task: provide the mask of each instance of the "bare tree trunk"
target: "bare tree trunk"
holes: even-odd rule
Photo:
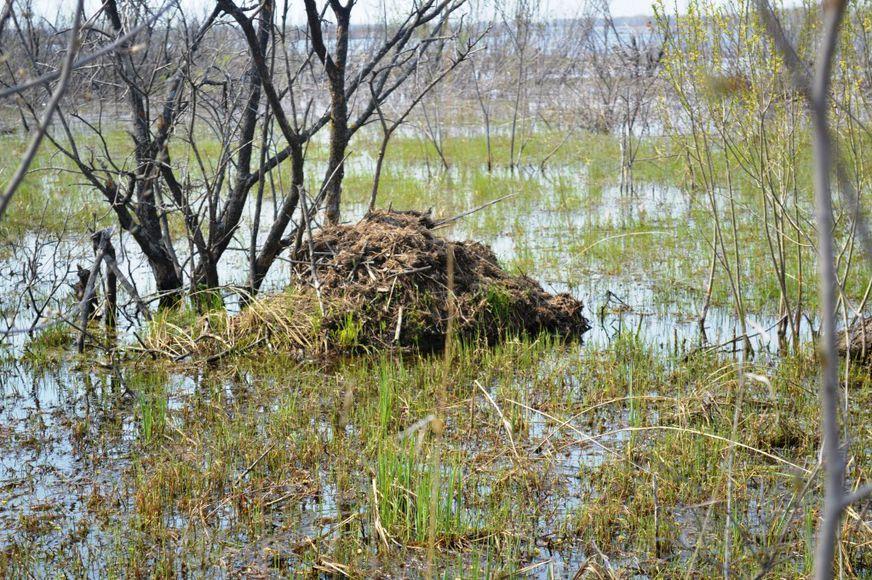
[[[269,118],[269,108],[267,104],[267,110],[262,127],[259,173],[255,206],[255,213],[253,218],[249,252],[249,285],[250,295],[254,295],[255,281],[257,274],[257,240],[259,232],[263,198],[265,183],[265,170],[266,154],[270,143]]]
[[[233,16],[241,26],[245,27],[244,31],[251,50],[251,61],[248,72],[248,94],[240,134],[240,145],[237,161],[238,174],[227,203],[217,219],[211,219],[207,252],[201,256],[191,282],[192,290],[214,289],[219,286],[217,264],[233,238],[241,218],[252,182],[251,163],[255,133],[260,116],[260,105],[263,92],[271,87],[265,58],[272,30],[273,2],[269,0],[262,3],[256,33],[251,24],[232,2],[220,2],[223,9]],[[215,299],[215,294],[211,293],[206,299]]]
[[[377,197],[379,184],[386,152],[390,137],[395,127],[391,128],[385,128],[382,140],[377,158],[370,198],[368,206],[368,212],[374,211]]]
[[[322,58],[330,85],[331,107],[329,156],[322,189],[325,196],[325,219],[330,224],[337,224],[340,219],[341,187],[344,176],[344,163],[346,156],[346,150],[350,137],[348,122],[348,108],[345,90],[345,77],[348,48],[351,2],[344,8],[338,0],[329,2],[336,17],[336,46],[333,57],[324,54]],[[314,29],[312,18],[316,12],[309,7],[314,5],[314,0],[305,0],[310,21],[310,30]]]
[[[344,167],[345,153],[348,143],[347,105],[343,95],[334,101],[330,132],[330,141],[328,162],[325,175],[323,189],[325,193],[325,217],[328,224],[339,224],[342,183],[344,176]]]
[[[838,358],[836,328],[836,318],[838,281],[835,266],[834,240],[832,230],[834,222],[832,202],[831,174],[834,168],[836,157],[829,127],[830,90],[834,56],[838,45],[839,28],[847,6],[847,0],[832,0],[823,4],[822,32],[813,77],[809,78],[805,67],[786,37],[776,16],[767,0],[757,0],[757,7],[770,35],[774,40],[788,67],[795,85],[808,102],[812,118],[814,165],[815,209],[819,267],[819,293],[821,324],[819,339],[819,354],[822,366],[820,384],[822,442],[821,457],[825,469],[823,513],[817,536],[814,577],[818,580],[833,579],[833,570],[842,514],[848,505],[872,492],[872,486],[867,486],[848,497],[845,493],[845,461],[841,445],[838,414],[839,400]],[[856,219],[863,219],[857,213]]]
[[[292,217],[297,208],[300,198],[300,194],[304,185],[304,159],[302,147],[298,144],[291,144],[291,153],[292,179],[290,190],[286,196],[278,215],[271,228],[257,258],[253,280],[252,293],[257,293],[270,268],[281,250],[289,244],[283,241],[283,236]],[[302,219],[297,228],[302,228]]]
[[[93,239],[94,243],[95,257],[93,264],[84,287],[83,294],[79,307],[80,309],[80,331],[77,343],[77,352],[81,354],[84,350],[88,324],[93,314],[96,303],[95,289],[96,281],[100,274],[101,265],[106,251],[106,247],[108,240],[108,236],[99,236],[99,231]]]
[[[836,49],[839,26],[846,6],[845,0],[835,0],[824,4],[824,34],[816,64],[811,96],[813,123],[813,148],[815,155],[815,204],[819,259],[819,285],[821,316],[820,352],[822,359],[821,395],[822,417],[822,454],[825,465],[825,491],[823,516],[818,533],[815,562],[815,577],[820,580],[833,578],[833,565],[841,518],[844,508],[844,461],[841,448],[838,420],[838,363],[836,328],[836,278],[832,232],[833,218],[831,187],[831,177],[833,154],[828,122],[829,96],[833,56]]]
[[[106,277],[106,304],[104,314],[104,323],[108,329],[115,329],[117,320],[117,278],[116,273],[113,268],[107,266]],[[97,232],[98,240],[94,243],[99,245],[105,243],[105,248],[104,261],[108,263],[115,261],[116,255],[115,249],[111,241],[111,229]]]
[[[472,62],[472,75],[477,99],[481,110],[484,123],[487,161],[487,171],[492,173],[493,163],[491,140],[490,114],[481,91],[475,65],[474,59]]]
[[[717,261],[717,230],[713,226],[711,245],[712,253],[707,280],[703,303],[698,321],[700,333],[700,338],[703,343],[707,341],[705,326],[706,321],[711,302],[714,284],[714,279]]]
[[[133,79],[138,79],[130,50],[116,53],[116,60],[119,71],[129,86],[128,94],[133,116],[133,135],[137,165],[133,188],[137,198],[136,213],[138,221],[134,234],[150,264],[155,278],[157,288],[161,295],[160,302],[161,307],[171,306],[177,303],[182,284],[164,239],[155,199],[155,179],[159,172],[151,146],[151,141],[148,110],[140,88]],[[107,17],[116,33],[120,36],[124,34],[124,28],[115,0],[107,0],[104,5]],[[126,229],[134,229],[133,223],[128,227],[121,224]]]

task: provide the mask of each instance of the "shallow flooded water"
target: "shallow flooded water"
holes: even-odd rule
[[[382,569],[415,576],[425,562],[422,494],[433,476],[415,434],[402,435],[432,407],[440,362],[360,361],[263,368],[204,368],[173,373],[150,368],[147,360],[119,360],[99,352],[94,359],[27,359],[29,333],[18,331],[75,315],[70,289],[76,264],[87,265],[91,255],[88,237],[79,233],[51,245],[33,234],[0,262],[0,290],[8,336],[6,360],[0,366],[0,552],[13,569],[51,577],[58,569],[102,577],[107,571],[157,569],[176,577],[208,573],[280,575],[303,568],[330,575]],[[593,560],[642,578],[658,574],[633,548],[638,539],[603,532],[598,541],[572,541],[592,526],[636,517],[619,506],[636,500],[653,519],[650,543],[679,562],[694,561],[711,501],[700,498],[704,485],[687,492],[680,479],[661,476],[669,462],[646,429],[697,416],[713,423],[724,375],[734,381],[739,322],[729,304],[715,304],[708,313],[704,340],[697,324],[701,288],[666,285],[684,273],[645,272],[653,264],[665,267],[679,250],[704,273],[707,256],[675,226],[693,221],[693,201],[674,187],[643,183],[632,196],[610,186],[589,200],[584,179],[571,169],[524,177],[529,192],[458,221],[444,234],[489,243],[503,263],[540,281],[549,292],[568,292],[583,300],[593,327],[581,345],[511,343],[494,354],[467,353],[471,358],[454,370],[440,478],[440,538],[449,556],[440,564],[444,570],[520,574],[543,578],[570,577]],[[777,520],[801,522],[803,514],[787,511],[789,481],[806,473],[812,455],[801,465],[757,473],[756,496],[743,498],[742,529],[757,535]],[[748,315],[757,364],[768,373],[777,373],[777,315],[764,311]],[[154,290],[141,254],[126,235],[118,244],[121,266],[145,296]],[[225,286],[243,285],[248,277],[245,226],[219,272]],[[443,218],[478,205],[480,198],[460,177],[440,214]],[[706,383],[680,369],[678,361],[699,349],[712,355]],[[127,304],[120,340],[133,343],[133,332],[141,329],[133,308]],[[628,469],[622,498],[603,479],[618,464]],[[290,268],[282,262],[272,270],[266,287],[277,290],[290,281]],[[28,262],[36,266],[28,297],[18,279]],[[718,466],[720,452],[699,448],[700,466]],[[637,238],[657,247],[636,258]],[[667,445],[697,447],[677,434]],[[356,220],[365,206],[351,205],[346,217]],[[811,336],[807,318],[800,331],[803,342]]]

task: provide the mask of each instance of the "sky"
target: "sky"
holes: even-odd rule
[[[401,10],[404,5],[411,4],[411,0],[357,0],[357,7],[353,13],[353,22],[362,23],[382,20],[382,2],[387,1],[388,12]],[[585,0],[541,0],[541,13],[543,17],[555,17],[560,18],[577,16]],[[609,0],[613,16],[652,15],[652,0]],[[76,0],[33,0],[36,12],[52,21],[56,15],[70,13],[76,4]],[[214,5],[213,0],[181,0],[183,6],[189,14],[200,14],[206,12]],[[298,7],[298,22],[302,23],[304,19],[302,0],[292,0],[291,7]],[[99,0],[85,0],[89,11],[100,4]],[[253,3],[249,0],[236,0],[239,5],[249,5]],[[162,0],[151,0],[156,7],[162,5]]]

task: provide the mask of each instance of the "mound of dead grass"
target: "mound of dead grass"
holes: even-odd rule
[[[442,348],[452,317],[455,331],[461,338],[480,338],[492,343],[508,335],[551,333],[568,338],[578,338],[589,329],[588,320],[582,315],[583,303],[568,294],[550,295],[534,280],[524,275],[511,275],[502,268],[492,250],[481,243],[470,241],[450,241],[438,235],[429,216],[416,212],[377,211],[369,214],[355,224],[328,226],[315,235],[310,247],[303,247],[295,258],[297,276],[310,286],[318,289],[325,304],[324,331],[338,337],[339,342],[354,335],[359,344],[369,347],[413,347],[424,351]]]
[[[254,300],[238,315],[228,316],[223,310],[181,321],[165,317],[153,323],[146,345],[180,361],[190,356],[214,358],[260,346],[312,356],[334,352],[367,351],[394,348],[427,351],[443,348],[451,324],[457,337],[494,343],[508,336],[550,333],[569,339],[580,338],[590,327],[582,312],[583,304],[569,294],[549,294],[535,281],[524,275],[512,275],[501,268],[491,249],[475,241],[449,241],[437,234],[429,216],[415,212],[382,211],[370,213],[356,224],[329,226],[320,231],[293,256],[297,283],[283,293]]]

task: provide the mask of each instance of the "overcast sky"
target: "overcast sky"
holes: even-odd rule
[[[358,0],[357,7],[353,14],[353,21],[358,23],[381,20],[383,2],[387,2],[388,12],[401,10],[411,0]],[[542,0],[542,17],[576,17],[585,0]],[[652,15],[652,0],[609,0],[614,16]],[[69,13],[76,4],[76,0],[34,0],[36,10],[48,19],[53,21],[57,15]],[[214,5],[213,0],[180,0],[188,13],[199,14],[205,12]],[[297,22],[304,22],[303,0],[291,0],[291,10],[297,9]],[[99,6],[100,0],[85,0],[89,9]],[[155,6],[163,5],[161,0],[152,0]],[[238,0],[239,4],[253,4],[249,1]]]

